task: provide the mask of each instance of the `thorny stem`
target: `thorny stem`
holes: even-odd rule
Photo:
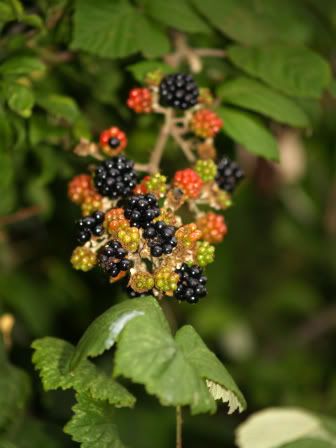
[[[180,406],[177,406],[176,409],[176,448],[183,448],[182,445],[182,429],[183,421],[182,414],[182,410]]]

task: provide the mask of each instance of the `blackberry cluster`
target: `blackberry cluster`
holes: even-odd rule
[[[103,271],[112,277],[117,277],[121,271],[128,271],[132,266],[132,262],[128,259],[126,257],[128,253],[117,240],[113,240],[109,242],[99,251],[97,260],[99,265]]]
[[[180,268],[176,270],[180,278],[175,291],[175,296],[178,300],[182,301],[186,301],[192,304],[197,303],[199,299],[205,297],[207,294],[206,284],[207,282],[207,277],[203,275],[203,271],[202,268],[196,265],[189,266],[185,263],[183,263]]]
[[[86,242],[90,240],[91,236],[101,236],[104,232],[103,222],[105,214],[99,210],[91,215],[81,219],[77,221],[77,230],[78,228],[77,240],[78,244],[82,245],[86,243]]]
[[[97,167],[94,174],[94,183],[97,190],[101,195],[114,199],[128,196],[134,188],[137,182],[137,174],[133,168],[134,162],[128,159],[123,155],[119,155],[105,160],[99,165]]]
[[[160,210],[157,198],[152,194],[147,194],[143,195],[141,194],[139,195],[134,195],[125,201],[124,210],[124,216],[130,220],[131,226],[140,228],[144,228],[148,227],[152,220],[160,215]]]
[[[150,252],[153,257],[158,257],[172,253],[177,244],[177,240],[175,236],[176,230],[175,226],[168,225],[162,221],[157,221],[146,228],[143,233],[144,238],[148,240],[148,245],[150,249]]]
[[[164,77],[160,83],[159,88],[159,101],[162,106],[171,107],[178,109],[185,110],[194,106],[197,102],[199,94],[199,90],[191,75],[180,73],[175,74],[171,74]]]
[[[216,182],[221,189],[227,192],[232,193],[235,189],[239,183],[245,176],[243,171],[236,162],[231,160],[227,157],[223,157],[217,165],[217,169]]]

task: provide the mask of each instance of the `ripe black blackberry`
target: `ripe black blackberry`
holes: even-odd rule
[[[101,267],[103,271],[112,277],[116,277],[121,271],[128,271],[132,266],[132,261],[126,258],[128,253],[122,246],[120,242],[116,240],[112,240],[105,245],[98,253],[97,261],[99,266]]]
[[[168,225],[162,221],[157,221],[146,228],[143,233],[144,238],[148,240],[148,245],[150,249],[150,252],[153,257],[158,257],[162,255],[168,255],[173,251],[177,244],[177,240],[175,236],[176,228],[173,226]]]
[[[96,211],[91,215],[81,219],[76,222],[78,231],[77,236],[77,240],[78,244],[82,245],[86,243],[86,242],[90,240],[91,236],[101,236],[104,232],[103,222],[104,220],[104,213],[100,211]]]
[[[131,226],[141,228],[146,228],[150,224],[152,220],[160,215],[160,210],[157,198],[152,194],[147,194],[143,195],[134,195],[127,199],[124,203],[124,214],[126,218],[130,220]]]
[[[98,192],[102,195],[114,199],[127,196],[131,193],[137,182],[137,175],[134,169],[134,162],[128,159],[123,155],[119,155],[105,160],[97,166],[94,175],[94,184]]]
[[[217,169],[216,182],[221,189],[230,193],[232,193],[235,189],[239,183],[245,176],[243,171],[236,162],[231,160],[227,157],[223,157],[217,165]]]
[[[186,263],[183,263],[180,268],[176,270],[180,277],[177,287],[175,291],[175,296],[178,300],[182,301],[186,301],[191,304],[196,303],[202,298],[207,295],[206,282],[207,284],[207,277],[203,275],[203,269],[197,265],[188,266]]]
[[[164,77],[160,83],[159,88],[159,101],[162,106],[171,107],[177,109],[185,110],[194,106],[197,102],[199,94],[199,90],[191,75],[180,73],[175,74],[171,74]]]

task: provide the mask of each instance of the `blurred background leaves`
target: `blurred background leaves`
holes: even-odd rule
[[[170,65],[178,32],[184,32],[190,48],[223,50],[226,57],[202,57],[203,70],[195,75],[200,85],[208,86],[220,97],[224,128],[216,143],[221,154],[236,155],[246,172],[248,178],[235,197],[235,206],[225,214],[230,231],[209,270],[209,297],[198,307],[171,304],[176,326],[190,322],[225,363],[248,399],[249,411],[241,416],[226,417],[225,408],[214,416],[185,417],[185,447],[234,446],[234,428],[252,412],[271,406],[301,406],[315,413],[334,414],[336,410],[335,356],[334,351],[336,320],[336,222],[335,79],[336,3],[326,0],[287,0],[280,3],[275,0],[171,0],[167,2],[159,0],[33,1],[1,0],[0,11],[0,315],[11,313],[16,319],[7,361],[3,352],[0,370],[0,403],[9,399],[11,407],[0,406],[0,448],[76,446],[62,434],[62,428],[69,417],[74,395],[55,392],[44,393],[31,364],[30,344],[35,337],[51,335],[76,343],[88,325],[101,312],[124,297],[117,285],[112,287],[95,273],[81,274],[70,269],[69,257],[73,247],[73,223],[79,213],[66,199],[66,184],[73,174],[84,172],[88,161],[74,156],[71,150],[81,137],[96,139],[100,131],[113,123],[126,130],[129,138],[128,154],[141,162],[147,160],[160,122],[156,116],[135,117],[125,106],[128,90],[139,83],[148,69]],[[131,447],[171,447],[174,442],[174,418],[170,409],[163,409],[139,387],[132,388],[140,403],[133,411],[123,410],[117,413],[118,425]],[[162,165],[168,174],[185,163],[172,143]],[[22,390],[18,400],[10,398],[10,391]],[[179,69],[188,70],[187,59],[181,59]],[[102,366],[108,366],[109,359],[101,359]]]

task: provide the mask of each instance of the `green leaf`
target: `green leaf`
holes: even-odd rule
[[[74,346],[60,339],[48,337],[33,341],[32,347],[35,351],[33,357],[33,361],[41,376],[43,385],[45,390],[54,390],[60,388],[64,390],[73,388],[78,392],[88,392],[94,399],[105,400],[118,407],[134,405],[135,399],[126,389],[104,373],[98,370],[90,361],[83,359],[75,369],[70,369],[70,361],[74,352]]]
[[[143,82],[147,73],[152,72],[156,70],[161,70],[163,74],[170,73],[174,70],[170,67],[170,66],[162,62],[158,61],[141,61],[141,62],[127,66],[127,70],[130,71],[136,80],[141,83]]]
[[[38,105],[57,117],[65,119],[71,123],[72,123],[79,117],[80,113],[77,103],[70,97],[58,94],[38,94],[36,101]]]
[[[29,74],[36,72],[44,72],[46,68],[45,64],[39,59],[35,57],[27,56],[16,56],[6,60],[5,62],[0,65],[0,74],[4,75],[19,76]]]
[[[244,146],[248,151],[271,160],[278,160],[278,150],[276,141],[271,133],[264,127],[260,121],[250,114],[225,107],[221,108],[218,113],[223,120],[223,126],[222,130],[235,141]]]
[[[228,103],[258,112],[274,119],[282,123],[288,124],[292,126],[303,127],[309,126],[309,119],[301,108],[292,100],[257,81],[252,79],[240,77],[226,82],[220,86],[217,92],[218,96],[222,99],[224,103]]]
[[[114,58],[118,58],[127,56],[138,51],[139,47],[135,34],[137,15],[136,10],[130,6],[127,0],[116,0],[112,2],[108,0],[97,0],[94,2],[88,2],[85,0],[77,0],[74,18],[74,35],[71,48],[84,50],[103,57]]]
[[[239,46],[233,46],[228,49],[228,57],[234,64],[251,75],[261,79],[276,89],[290,95],[316,98],[320,97],[324,89],[328,86],[331,81],[331,72],[329,63],[316,53],[304,47],[291,47],[283,45],[269,45],[262,47],[252,47],[248,48]]]
[[[136,22],[136,32],[137,40],[139,48],[146,57],[157,57],[169,52],[170,48],[170,43],[167,37],[160,29],[156,24],[152,22],[143,15],[138,14]]]
[[[31,388],[29,378],[27,374],[23,370],[19,369],[8,363],[5,357],[1,340],[0,353],[1,351],[0,380],[0,431],[7,428],[8,425],[15,420],[25,407],[31,392]]]
[[[268,0],[264,1],[256,0],[192,0],[192,2],[199,11],[202,14],[208,19],[210,23],[234,40],[247,45],[255,45],[266,44],[273,41],[280,41],[290,43],[303,43],[308,41],[314,32],[314,27],[315,23],[305,6],[297,2],[290,0],[282,0],[280,9],[278,6],[278,0]]]
[[[208,33],[210,28],[206,24],[187,2],[188,1],[172,0],[167,1],[165,0],[143,0],[142,3],[145,9],[145,12],[156,20],[168,26],[187,32],[193,32]]]
[[[71,364],[74,369],[84,358],[97,356],[110,349],[115,343],[120,333],[129,322],[133,319],[142,316],[146,313],[151,315],[153,319],[158,320],[168,328],[168,324],[163,317],[159,307],[151,298],[144,298],[140,301],[128,300],[112,307],[96,319],[88,328],[80,340],[76,348]]]
[[[297,408],[287,408],[271,408],[255,413],[239,426],[236,432],[236,442],[239,448],[248,448],[252,447],[265,448],[330,448],[335,446],[335,438],[330,435],[324,428],[319,418],[315,415],[303,409]],[[316,444],[312,444],[312,441],[316,441]]]
[[[27,86],[15,83],[16,84],[10,84],[6,93],[8,105],[12,110],[24,118],[30,117],[35,100],[34,95],[31,89]]]
[[[74,441],[81,443],[81,448],[126,448],[120,440],[117,428],[114,422],[114,410],[112,406],[107,403],[94,401],[88,394],[76,394],[77,404],[72,408],[75,414],[65,427],[64,432],[70,435]]]

